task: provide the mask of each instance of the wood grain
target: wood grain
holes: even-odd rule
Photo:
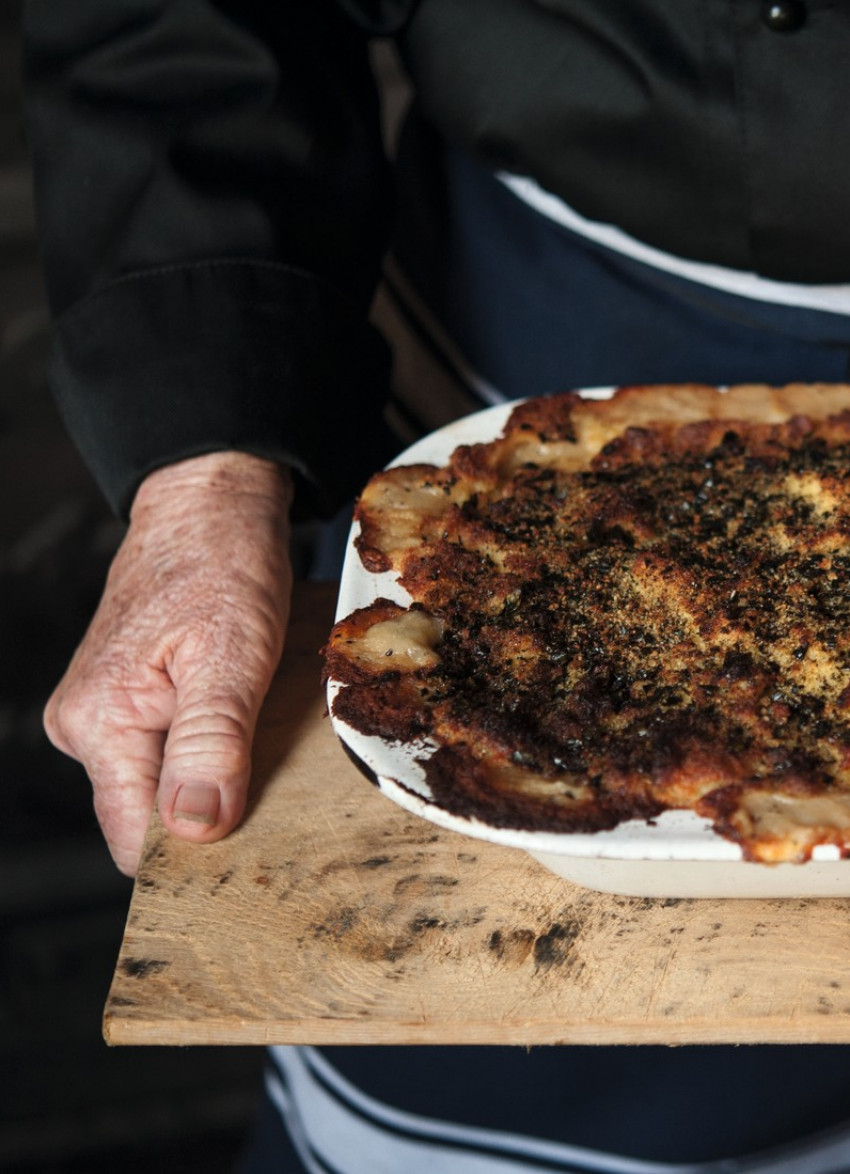
[[[242,826],[222,843],[201,848],[176,841],[152,822],[104,1017],[104,1035],[111,1044],[424,1043],[518,1043],[850,1042],[850,902],[842,900],[656,900],[612,896],[578,888],[550,874],[524,854],[444,831],[403,812],[369,786],[339,747],[325,715],[318,652],[331,623],[335,588],[316,586],[299,591],[288,649],[261,719],[250,810]]]

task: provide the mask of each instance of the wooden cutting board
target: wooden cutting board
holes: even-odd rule
[[[153,820],[104,1017],[104,1035],[111,1044],[424,1043],[516,1043],[849,1042],[850,1038],[850,900],[657,900],[596,894],[558,879],[522,853],[445,831],[402,811],[372,788],[345,756],[326,719],[319,654],[332,620],[335,585],[311,585],[298,590],[287,652],[260,721],[250,809],[242,826],[222,843],[200,848],[179,842]]]

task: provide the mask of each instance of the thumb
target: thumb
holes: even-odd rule
[[[174,716],[165,746],[159,788],[159,809],[164,825],[178,837],[200,843],[212,842],[228,834],[238,823],[244,811],[251,774],[251,747],[263,692],[245,686],[243,690],[227,689],[200,678],[178,690]]]

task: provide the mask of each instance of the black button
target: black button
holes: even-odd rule
[[[798,29],[804,24],[806,17],[806,6],[803,0],[775,0],[775,2],[767,2],[762,5],[762,20],[766,27],[777,32],[790,32]]]

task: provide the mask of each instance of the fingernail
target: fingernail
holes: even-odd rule
[[[220,807],[220,794],[217,788],[204,784],[185,784],[179,788],[176,796],[173,813],[175,819],[190,822],[215,825],[218,819]]]

